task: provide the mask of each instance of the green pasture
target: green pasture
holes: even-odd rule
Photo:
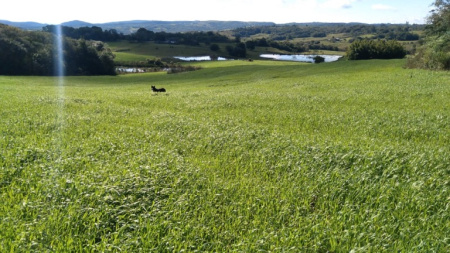
[[[235,46],[235,43],[218,43],[220,50],[216,52],[211,50],[209,45],[202,44],[198,46],[194,46],[170,44],[161,44],[153,42],[146,42],[140,43],[134,42],[123,41],[119,42],[108,42],[108,45],[116,56],[115,61],[123,62],[124,61],[144,61],[148,59],[163,58],[178,56],[186,56],[184,57],[197,56],[214,55],[229,58],[226,48],[228,45]],[[247,50],[247,58],[256,59],[260,59],[260,54],[292,54],[292,53],[278,49],[269,47],[256,47],[255,50]],[[313,53],[344,55],[344,52],[328,51],[314,51]]]
[[[125,41],[119,42],[109,42],[108,45],[113,51],[116,56],[115,61],[142,61],[148,59],[161,58],[177,56],[189,56],[216,55],[220,55],[225,54],[226,51],[225,48],[227,44],[220,43],[221,52],[214,52],[209,49],[209,46],[204,45],[198,46],[179,45],[171,44],[161,44],[153,42],[149,42],[137,43]]]
[[[450,75],[446,72],[404,69],[404,60],[342,61],[324,64],[238,60],[223,62],[201,62],[202,70],[177,74],[152,73],[99,77],[66,77],[62,86],[52,77],[0,76],[0,252],[450,252],[450,200]],[[166,93],[152,94],[150,85],[167,89]]]

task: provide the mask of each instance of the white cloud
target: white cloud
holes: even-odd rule
[[[374,4],[376,5],[372,5],[372,9],[377,10],[396,10],[398,9],[392,6],[381,4]]]
[[[353,7],[353,3],[359,0],[328,0],[322,4],[322,7],[327,8],[334,8],[338,9],[342,8],[346,9],[351,8]]]

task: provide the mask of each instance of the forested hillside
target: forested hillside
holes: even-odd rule
[[[56,52],[54,45],[54,40],[55,36],[50,33],[33,31],[26,31],[10,26],[0,24],[0,75],[55,75],[54,71]],[[64,44],[65,72],[68,75],[111,75],[115,74],[114,64],[113,60],[114,56],[104,43],[99,41],[87,41],[82,39],[74,40],[76,39],[65,38],[63,44]]]
[[[305,23],[303,24],[280,25],[268,26],[247,27],[235,29],[233,32],[234,36],[245,37],[250,37],[256,35],[268,35],[268,38],[275,40],[288,40],[296,38],[305,38],[309,37],[320,38],[326,37],[330,34],[346,34],[353,37],[368,35],[373,39],[384,39],[406,41],[418,40],[419,36],[418,32],[423,30],[425,26],[424,25],[394,24],[375,24],[343,23]]]
[[[115,30],[119,33],[127,35],[136,32],[138,29],[143,28],[157,32],[162,32],[162,31],[170,33],[196,31],[213,31],[228,30],[243,27],[272,25],[276,24],[272,22],[254,22],[232,21],[151,21],[141,20],[125,21],[102,23],[90,23],[77,20],[62,23],[61,25],[75,28],[96,26],[106,30]],[[53,24],[46,24],[34,22],[13,22],[4,20],[0,20],[0,23],[18,27],[25,30],[40,30],[45,26]]]
[[[86,26],[90,23],[76,21],[67,23],[73,26],[62,26],[62,32],[65,37],[64,44],[66,61],[65,66],[65,74],[70,75],[91,75],[114,74],[115,70],[113,54],[103,42],[127,41],[131,43],[145,43],[150,42],[158,44],[183,45],[201,48],[207,48],[211,55],[233,58],[248,58],[249,52],[279,53],[294,54],[309,52],[328,51],[332,54],[338,51],[342,54],[347,51],[350,59],[395,58],[401,58],[408,54],[414,54],[424,29],[425,25],[395,24],[383,24],[373,25],[354,23],[313,23],[276,25],[264,24],[257,26],[248,26],[226,31],[165,32],[158,28],[152,30],[142,27],[129,34],[125,34],[113,28],[107,29],[97,26]],[[21,75],[53,75],[55,53],[53,44],[57,25],[45,25],[41,31],[27,31],[4,25],[0,25],[0,65],[0,74]],[[163,58],[175,56],[169,53],[159,57]],[[379,42],[368,42],[358,43],[361,39]],[[255,53],[249,53],[254,57],[259,57]],[[388,42],[394,40],[402,42],[399,43]],[[147,55],[153,55],[153,52],[146,52]],[[141,24],[137,20],[135,24]],[[241,22],[241,26],[247,23]],[[373,53],[364,52],[368,50]]]

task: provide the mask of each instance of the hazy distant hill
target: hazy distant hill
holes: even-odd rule
[[[140,28],[144,28],[151,31],[160,32],[162,31],[171,33],[193,31],[215,31],[232,29],[253,26],[265,26],[276,25],[272,22],[253,22],[231,21],[147,21],[141,20],[125,21],[96,24],[75,20],[68,22],[62,23],[62,25],[76,28],[88,26],[88,27],[95,26],[101,27],[104,30],[116,29],[119,33],[128,34],[135,32]],[[44,24],[33,22],[13,22],[0,20],[1,23],[27,30],[40,30],[48,24]]]
[[[0,24],[5,24],[11,26],[17,27],[26,30],[42,30],[42,27],[48,24],[44,24],[35,22],[13,22],[5,20],[0,20]]]
[[[241,27],[273,25],[276,23],[268,22],[252,22],[230,21],[154,21],[134,20],[132,21],[113,22],[100,24],[91,24],[79,21],[75,21],[64,23],[62,24],[66,26],[70,26],[75,28],[85,26],[98,26],[105,30],[106,29],[115,29],[119,32],[125,34],[129,34],[134,32],[141,28],[156,32],[161,32],[161,31],[173,33],[177,32],[198,31],[213,31],[233,29]]]

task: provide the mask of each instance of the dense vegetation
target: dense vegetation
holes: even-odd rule
[[[352,38],[350,42],[363,36],[370,35],[370,39],[379,39],[409,41],[419,40],[419,36],[416,32],[423,30],[423,26],[415,25],[375,25],[353,24],[314,24],[291,25],[265,26],[239,28],[232,31],[232,37],[228,37],[216,32],[199,32],[169,33],[162,31],[156,32],[141,28],[135,32],[126,35],[119,33],[114,29],[106,30],[96,26],[75,28],[71,27],[63,27],[63,32],[66,36],[77,39],[81,38],[88,39],[106,41],[116,41],[123,40],[139,42],[144,42],[153,41],[159,43],[168,43],[182,45],[199,45],[202,43],[209,45],[215,43],[231,43],[237,40],[237,44],[231,48],[227,48],[228,55],[238,57],[246,57],[244,50],[252,50],[255,46],[264,47],[270,47],[293,53],[299,53],[311,50],[326,50],[337,51],[341,50],[335,45],[331,44],[324,44],[319,41],[310,41],[299,43],[295,43],[290,40],[298,38],[324,38],[331,34],[347,34]],[[46,26],[43,31],[54,31],[53,26]],[[240,46],[241,39],[245,42],[246,47]],[[341,39],[332,37],[332,40],[338,41]],[[254,39],[253,35],[260,35]]]
[[[366,39],[364,40],[357,40],[351,44],[347,51],[347,58],[350,60],[380,59],[401,59],[406,56],[406,52],[404,48],[401,44],[396,41],[376,40],[377,41],[371,40]]]
[[[428,19],[428,25],[425,31],[426,37],[423,42],[423,45],[417,50],[417,54],[409,59],[408,64],[409,67],[413,67],[437,70],[450,70],[450,0],[436,0],[434,4],[435,8],[432,12]]]
[[[126,35],[119,33],[115,29],[107,30],[102,30],[102,28],[96,26],[75,28],[72,27],[62,26],[62,31],[65,36],[76,39],[96,40],[103,41],[115,41],[124,40],[140,42],[153,41],[161,43],[166,43],[190,45],[198,45],[201,43],[207,43],[205,44],[224,42],[231,42],[231,39],[216,32],[196,32],[176,33],[158,32],[150,31],[144,28],[140,28],[134,33]],[[48,25],[43,28],[43,31],[55,33],[56,30],[54,25]]]
[[[212,20],[208,21],[173,21],[143,20],[136,20],[132,21],[124,21],[96,24],[88,23],[81,21],[72,21],[64,23],[61,25],[76,28],[98,26],[105,30],[115,30],[126,35],[134,33],[140,28],[144,28],[155,32],[178,33],[182,33],[196,31],[202,32],[217,31],[230,30],[241,27],[254,26],[274,25],[274,22],[260,22],[226,21],[216,21]]]
[[[70,38],[77,39],[94,40],[107,42],[110,41],[115,41],[120,40],[124,38],[124,34],[118,33],[116,29],[104,30],[97,26],[76,28],[65,26],[61,26],[62,31],[63,35]],[[57,30],[55,25],[48,25],[41,28],[45,32],[49,32],[55,34]]]
[[[235,36],[244,37],[250,37],[259,34],[266,34],[270,40],[291,40],[295,38],[306,38],[310,37],[319,38],[325,37],[330,34],[341,34],[346,33],[356,38],[365,35],[370,34],[372,39],[382,39],[406,41],[419,40],[419,35],[412,32],[424,30],[422,25],[411,25],[407,24],[403,25],[397,24],[382,24],[376,25],[347,23],[313,23],[311,24],[299,24],[285,25],[263,26],[239,28],[233,31]]]
[[[201,71],[172,75],[158,73],[94,77],[66,77],[63,86],[56,86],[54,77],[20,77],[0,76],[0,252],[307,252],[450,252],[448,230],[450,218],[448,210],[450,153],[450,100],[450,78],[447,73],[403,68],[404,60],[344,61],[319,65],[269,61],[237,61],[200,63]],[[167,94],[152,95],[150,85],[167,88]]]
[[[54,44],[56,38],[49,33],[32,31],[34,32],[20,30],[20,29],[0,24],[0,75],[54,75],[56,58],[57,53]],[[76,40],[65,38],[63,44],[64,44],[65,72],[68,75],[111,75],[115,74],[113,58],[112,52],[107,48],[103,42],[97,41]]]

